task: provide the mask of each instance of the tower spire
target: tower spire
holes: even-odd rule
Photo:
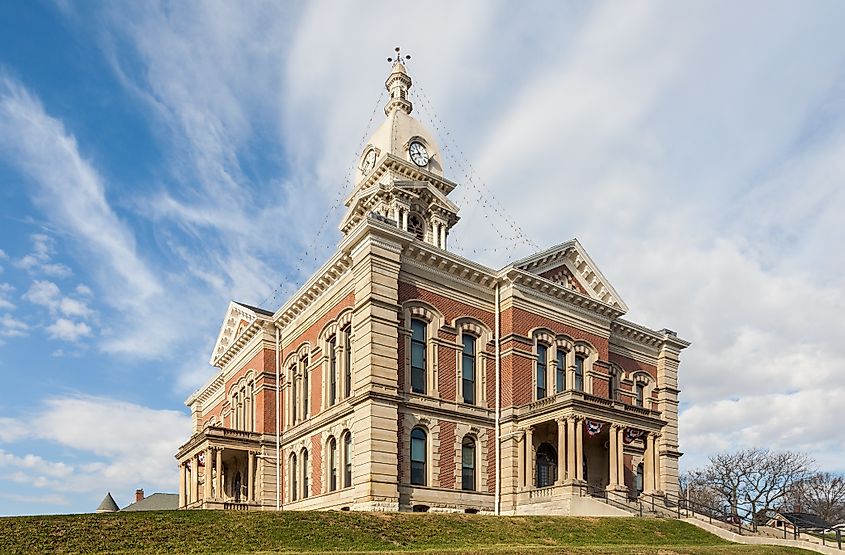
[[[395,47],[395,56],[386,58],[388,62],[392,63],[392,69],[385,83],[385,86],[389,93],[389,99],[383,110],[386,115],[397,109],[409,114],[412,112],[412,103],[407,99],[408,91],[412,85],[412,81],[405,68],[404,61],[411,59],[410,55],[402,56],[400,47]]]

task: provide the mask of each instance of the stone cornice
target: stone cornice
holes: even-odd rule
[[[668,330],[655,331],[641,325],[619,318],[618,318],[611,323],[611,341],[618,338],[626,341],[630,343],[639,344],[658,349],[665,344],[672,344],[678,351],[690,345],[688,341],[678,338],[676,334]]]
[[[352,261],[350,256],[342,250],[337,252],[275,313],[273,319],[276,324],[284,326],[292,321],[322,296],[325,291],[332,285],[350,268]]]
[[[611,320],[618,318],[625,313],[620,308],[598,300],[553,282],[538,275],[512,267],[505,269],[505,275],[516,285],[521,285],[553,298],[561,300],[580,308],[599,315]]]

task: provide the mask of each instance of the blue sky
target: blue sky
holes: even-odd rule
[[[845,371],[845,282],[845,222],[845,40],[840,31],[843,3],[715,2],[566,3],[562,2],[430,2],[421,10],[418,3],[46,2],[0,3],[0,462],[0,514],[91,511],[108,490],[123,507],[138,486],[150,491],[176,491],[175,449],[189,434],[184,399],[213,374],[207,362],[226,304],[232,298],[274,309],[333,250],[350,169],[368,132],[379,122],[387,55],[397,43],[410,53],[416,115],[440,135],[463,218],[451,237],[458,251],[496,267],[530,252],[524,243],[491,250],[504,242],[478,192],[494,200],[543,248],[577,236],[632,309],[628,317],[655,328],[670,327],[693,342],[682,361],[682,448],[686,467],[700,464],[712,450],[754,445],[807,451],[827,470],[845,471]]]

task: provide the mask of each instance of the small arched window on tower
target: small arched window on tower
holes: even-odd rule
[[[408,220],[408,231],[412,233],[420,240],[424,240],[425,236],[425,224],[422,218],[419,214],[415,213],[410,213]]]

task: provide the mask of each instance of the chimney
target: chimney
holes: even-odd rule
[[[142,489],[136,489],[135,494],[135,501],[136,503],[142,501],[144,498],[144,490]]]

